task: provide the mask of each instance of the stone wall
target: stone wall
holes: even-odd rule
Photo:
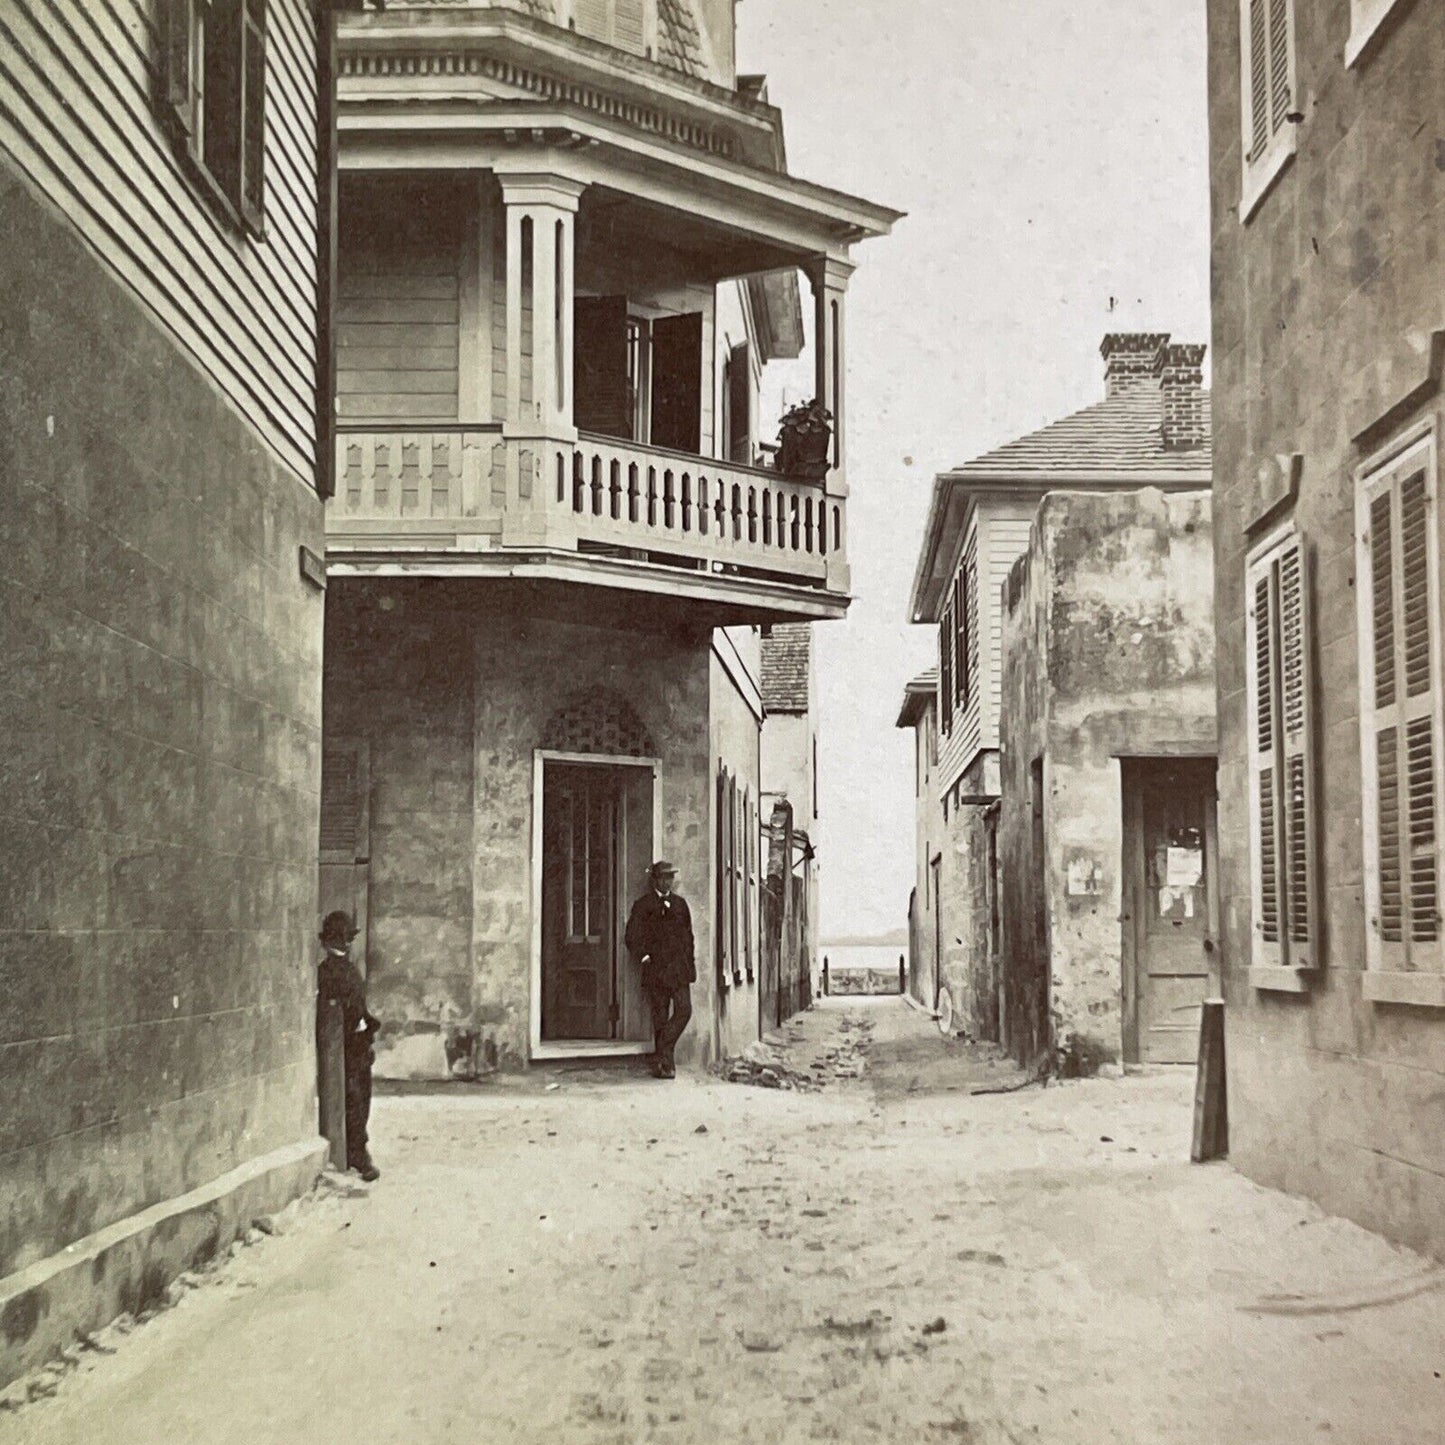
[[[1122,1059],[1122,832],[1121,757],[1212,756],[1215,744],[1210,496],[1206,493],[1167,494],[1149,489],[1125,494],[1053,493],[1042,499],[1026,552],[1011,576],[1005,614],[1003,794],[1000,848],[1007,860],[1004,990],[1013,1050],[1025,1062],[1045,1044],[1063,1058],[1108,1062]],[[1043,858],[1038,858],[1034,809],[1042,802]],[[1035,799],[1034,763],[1043,762],[1043,798]]]
[[[979,1040],[998,1038],[997,958],[991,950],[988,889],[988,828],[985,807],[976,802],[948,801],[941,818],[939,848],[941,853],[940,908],[941,957],[939,961],[939,983],[948,993],[954,1013],[954,1027]],[[999,789],[999,754],[991,749],[978,754],[952,793],[974,797],[997,797]]]
[[[1436,1010],[1364,1002],[1360,983],[1365,960],[1354,548],[1354,470],[1368,454],[1414,423],[1443,416],[1431,338],[1445,329],[1440,240],[1445,228],[1445,172],[1438,153],[1445,122],[1439,58],[1445,51],[1445,6],[1399,5],[1371,54],[1349,69],[1342,59],[1350,28],[1350,4],[1339,0],[1302,9],[1297,66],[1303,121],[1294,129],[1298,153],[1246,223],[1240,220],[1239,4],[1209,0],[1216,502],[1215,538],[1220,720],[1220,817],[1231,1159],[1261,1182],[1311,1195],[1325,1207],[1413,1245],[1445,1254],[1445,1158],[1436,1106],[1445,1082],[1445,1021]],[[1249,983],[1251,912],[1245,701],[1245,531],[1269,502],[1257,479],[1275,475],[1278,457],[1299,457],[1298,499],[1281,492],[1280,520],[1293,520],[1313,550],[1318,768],[1326,965],[1306,995],[1265,992]]]
[[[299,547],[322,551],[322,507],[309,483],[285,467],[94,255],[0,164],[0,518],[6,563],[0,586],[0,655],[4,660],[0,869],[0,1277],[34,1264],[98,1229],[195,1190],[246,1163],[315,1139],[314,991],[317,797],[319,784],[322,594],[300,577]]]

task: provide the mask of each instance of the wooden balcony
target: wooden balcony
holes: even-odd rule
[[[785,478],[778,473],[587,434],[574,441],[510,435],[498,425],[425,429],[346,428],[338,437],[338,490],[328,505],[326,552],[333,573],[451,576],[536,576],[713,602],[742,618],[839,618],[848,606],[845,497],[829,494],[825,483]]]

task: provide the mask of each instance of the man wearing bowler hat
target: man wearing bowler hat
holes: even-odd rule
[[[658,860],[649,870],[649,888],[633,905],[625,933],[625,944],[639,968],[642,985],[649,1002],[656,1039],[652,1070],[658,1078],[675,1078],[674,1050],[691,1017],[690,985],[696,980],[693,932],[689,906],[675,890],[678,870],[668,860]]]
[[[318,1025],[329,1002],[341,1004],[344,1031],[345,1117],[348,1168],[356,1170],[367,1183],[381,1177],[368,1151],[368,1123],[372,1089],[373,1042],[380,1023],[367,1009],[364,979],[348,951],[359,932],[348,913],[338,910],[326,915],[319,938],[326,951],[318,970]]]

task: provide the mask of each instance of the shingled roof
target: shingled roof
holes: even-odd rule
[[[658,58],[662,63],[691,75],[704,75],[706,71],[700,28],[690,0],[658,0]]]
[[[761,674],[762,699],[765,713],[806,713],[809,706],[809,680],[812,636],[811,625],[806,623],[779,623],[772,626],[770,633],[762,638]]]
[[[1127,387],[1105,399],[950,470],[953,477],[1012,477],[1047,480],[1051,475],[1107,474],[1111,476],[1194,473],[1203,487],[1210,483],[1213,453],[1209,442],[1187,450],[1167,449],[1163,443],[1163,395],[1156,385]],[[1207,435],[1210,412],[1209,392],[1201,395]]]

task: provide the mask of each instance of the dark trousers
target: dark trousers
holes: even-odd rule
[[[672,1064],[676,1044],[690,1021],[692,1014],[690,987],[687,983],[673,984],[650,985],[647,990],[655,1036],[655,1055],[658,1062]]]
[[[358,1166],[367,1156],[368,1124],[372,1092],[372,1050],[368,1048],[363,1052],[348,1053],[345,1062],[345,1104],[347,1159],[350,1166]]]

